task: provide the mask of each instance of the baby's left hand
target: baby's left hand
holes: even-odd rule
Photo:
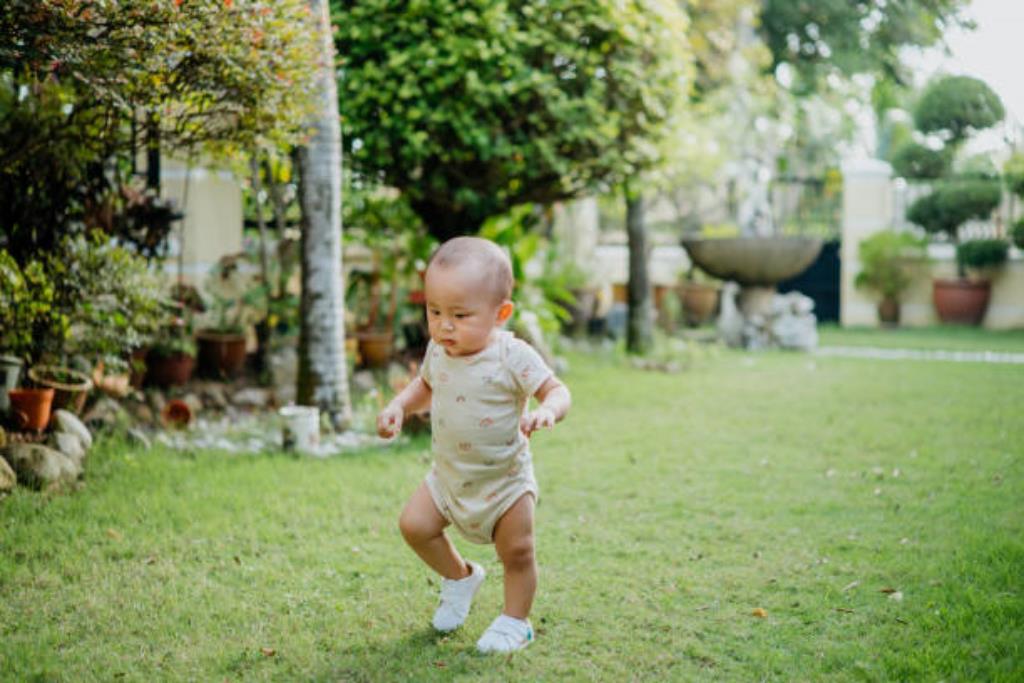
[[[534,431],[540,429],[553,427],[555,423],[555,414],[549,409],[542,406],[536,410],[531,412],[527,412],[521,419],[521,431],[529,438]]]

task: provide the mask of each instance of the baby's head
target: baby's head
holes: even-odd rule
[[[442,345],[450,355],[469,355],[486,348],[494,331],[508,320],[513,308],[511,301],[513,278],[511,263],[506,253],[493,242],[478,237],[457,237],[441,245],[430,260],[425,277],[426,305],[431,336],[435,343]]]

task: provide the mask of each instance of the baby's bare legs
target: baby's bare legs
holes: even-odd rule
[[[529,615],[537,585],[537,568],[535,560],[533,532],[534,498],[532,494],[524,494],[497,522],[494,533],[494,539],[498,555],[504,566],[504,585],[505,603],[504,614],[520,619],[526,619]]]
[[[399,527],[406,541],[422,560],[446,579],[462,579],[469,575],[471,570],[443,532],[448,523],[437,509],[424,482],[412,495],[400,516]]]

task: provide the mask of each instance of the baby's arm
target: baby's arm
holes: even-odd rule
[[[429,407],[432,393],[431,387],[420,375],[413,380],[379,413],[377,420],[378,435],[384,438],[390,438],[395,436],[401,431],[405,416],[410,413],[414,413]]]
[[[542,384],[534,395],[540,404],[536,410],[527,412],[521,419],[521,430],[528,436],[538,429],[551,427],[565,417],[571,405],[571,396],[569,390],[562,382],[552,375]]]

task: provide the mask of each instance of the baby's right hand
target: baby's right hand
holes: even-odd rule
[[[379,436],[383,438],[391,438],[398,435],[401,431],[404,417],[404,410],[393,403],[389,403],[379,414],[377,418],[377,427]]]

